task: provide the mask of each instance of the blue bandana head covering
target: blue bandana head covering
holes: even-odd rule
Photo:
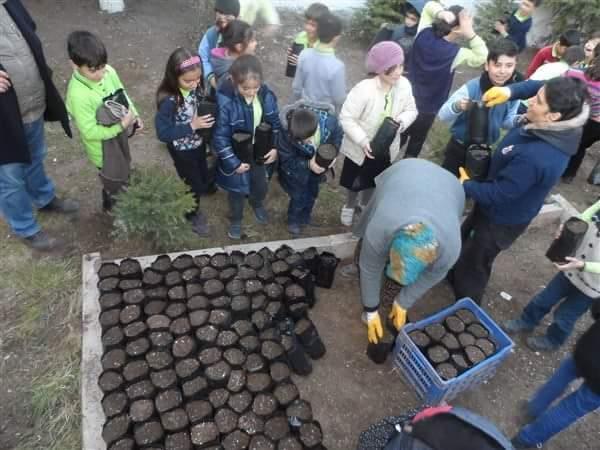
[[[395,236],[392,241],[389,252],[389,260],[386,270],[386,276],[398,283],[405,286],[409,285],[415,282],[423,271],[437,259],[439,244],[431,228],[421,222],[403,227]]]

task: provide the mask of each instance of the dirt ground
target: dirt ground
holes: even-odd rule
[[[80,255],[98,251],[106,258],[155,253],[144,240],[118,240],[111,235],[111,218],[100,213],[100,190],[94,170],[84,156],[78,141],[65,139],[57,125],[47,127],[49,153],[46,166],[61,192],[82,202],[78,219],[40,217],[43,227],[70,243],[60,254],[47,256],[31,253],[13,238],[5,224],[0,223],[0,390],[0,450],[29,449],[73,450],[80,447],[79,435],[78,374],[80,335],[79,305]],[[70,73],[65,47],[66,34],[75,29],[87,29],[101,35],[109,51],[109,61],[117,70],[146,123],[146,130],[131,143],[135,166],[157,165],[171,171],[173,166],[163,146],[156,140],[153,128],[154,94],[170,52],[177,46],[196,47],[200,34],[213,19],[203,2],[192,0],[127,0],[128,12],[113,16],[98,13],[96,0],[23,0],[37,23],[58,88],[64,93]],[[328,355],[316,364],[312,377],[299,383],[304,395],[313,401],[317,418],[323,423],[329,449],[352,449],[359,431],[385,415],[397,413],[417,403],[413,395],[389,365],[373,366],[364,355],[366,339],[359,317],[357,284],[338,279],[334,289],[323,293],[313,315],[328,348]],[[547,377],[567,350],[549,356],[530,353],[518,339],[516,352],[489,384],[461,396],[455,403],[465,405],[493,419],[510,435],[516,430],[515,415],[517,402],[528,397]],[[487,309],[498,321],[512,316],[554,273],[543,256],[553,230],[534,230],[527,233],[497,263],[487,297]],[[282,12],[283,27],[273,36],[266,38],[259,33],[259,56],[264,65],[267,82],[279,97],[280,107],[288,102],[291,80],[284,78],[284,49],[301,26],[301,18],[296,13]],[[249,241],[288,239],[283,222],[286,199],[275,182],[269,194],[269,205],[275,221],[265,230],[247,221]],[[549,449],[591,449],[599,437],[597,415],[593,414],[547,445]],[[326,225],[312,234],[329,234],[345,231],[337,224],[342,195],[336,179],[322,189],[315,217]],[[582,210],[597,198],[598,190],[584,182],[600,152],[593,148],[574,183],[555,188]],[[189,241],[184,248],[205,248],[226,244],[223,192],[207,198],[214,230],[212,238]],[[346,63],[349,88],[363,77],[364,47],[346,34],[337,53]],[[410,311],[416,319],[452,301],[443,285],[423,299],[418,311]],[[474,71],[464,70],[457,74],[456,85],[476,75]],[[514,296],[510,303],[498,296],[501,290]],[[589,319],[579,323],[578,331],[583,331]]]

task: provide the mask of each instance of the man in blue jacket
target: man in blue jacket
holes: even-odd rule
[[[9,225],[13,233],[31,248],[39,250],[50,250],[58,246],[58,240],[47,235],[40,227],[35,217],[34,210],[49,212],[71,213],[78,210],[78,204],[73,201],[60,199],[56,196],[54,184],[46,174],[43,165],[47,150],[44,133],[44,121],[60,121],[66,134],[71,137],[66,107],[51,79],[51,73],[44,56],[41,42],[36,33],[36,24],[19,0],[0,0],[0,212]]]
[[[457,298],[469,297],[480,303],[490,276],[494,260],[501,251],[508,249],[517,238],[522,234],[541,208],[548,193],[558,182],[571,157],[577,150],[581,138],[582,128],[589,116],[589,106],[584,103],[587,96],[586,86],[578,80],[567,78],[556,78],[546,82],[528,81],[505,87],[494,87],[482,97],[488,106],[494,106],[510,99],[529,99],[530,106],[526,115],[526,123],[508,133],[493,155],[487,180],[481,182],[470,180],[465,171],[461,168],[461,179],[466,195],[475,200],[476,206],[464,223],[462,229],[463,245],[460,258],[449,277]]]

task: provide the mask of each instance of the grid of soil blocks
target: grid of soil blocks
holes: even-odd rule
[[[484,361],[496,352],[497,346],[491,337],[488,329],[478,321],[475,315],[468,309],[461,309],[446,317],[442,322],[429,325],[423,329],[410,331],[409,337],[425,356],[443,380],[450,380]]]
[[[319,270],[319,253],[313,248],[299,253],[284,245],[274,252],[265,247],[258,252],[193,256],[183,254],[172,260],[168,255],[161,255],[146,269],[137,260],[129,258],[117,263],[105,263],[100,267],[98,284],[103,347],[102,372],[97,382],[103,393],[102,407],[106,418],[102,434],[108,450],[135,449],[189,450],[202,449],[324,449],[321,426],[313,417],[311,405],[302,399],[291,377],[292,373],[305,376],[311,374],[313,361],[323,356],[326,350],[308,311],[315,303],[315,272]],[[472,329],[476,346],[483,338],[481,330]],[[465,350],[465,358],[473,357],[473,350]]]

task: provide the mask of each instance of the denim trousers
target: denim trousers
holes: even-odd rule
[[[306,225],[310,223],[312,211],[319,193],[319,187],[321,176],[311,173],[308,178],[308,182],[303,186],[295,186],[288,191],[288,194],[290,198],[288,209],[288,224],[293,225]]]
[[[254,209],[262,207],[268,191],[268,182],[266,169],[264,165],[253,165],[250,170],[250,193],[247,200]],[[230,210],[230,219],[232,224],[240,225],[242,221],[246,195],[242,193],[233,192],[229,191],[228,197]]]
[[[564,398],[557,405],[551,406],[567,389],[569,385],[578,378],[576,366],[573,357],[569,356],[555,372],[552,376],[535,394],[528,404],[529,414],[536,419],[521,429],[517,437],[518,441],[531,447],[540,446],[557,434],[588,413],[600,408],[600,396],[592,391],[585,382],[575,391]]]
[[[55,186],[45,172],[43,165],[47,150],[44,133],[44,122],[41,118],[36,121],[28,124],[24,124],[26,140],[30,152],[31,160],[30,164],[14,163],[0,165],[0,211],[14,233],[21,238],[29,237],[40,231],[40,227],[35,217],[34,208],[40,208],[47,205],[55,196]]]
[[[547,337],[555,345],[560,346],[565,342],[572,332],[576,322],[592,305],[593,300],[582,292],[570,282],[568,278],[563,272],[559,272],[542,291],[535,296],[525,308],[521,316],[522,320],[533,327],[537,326],[545,315],[549,313],[560,301],[564,299],[556,309],[554,313],[554,319],[547,331]]]

